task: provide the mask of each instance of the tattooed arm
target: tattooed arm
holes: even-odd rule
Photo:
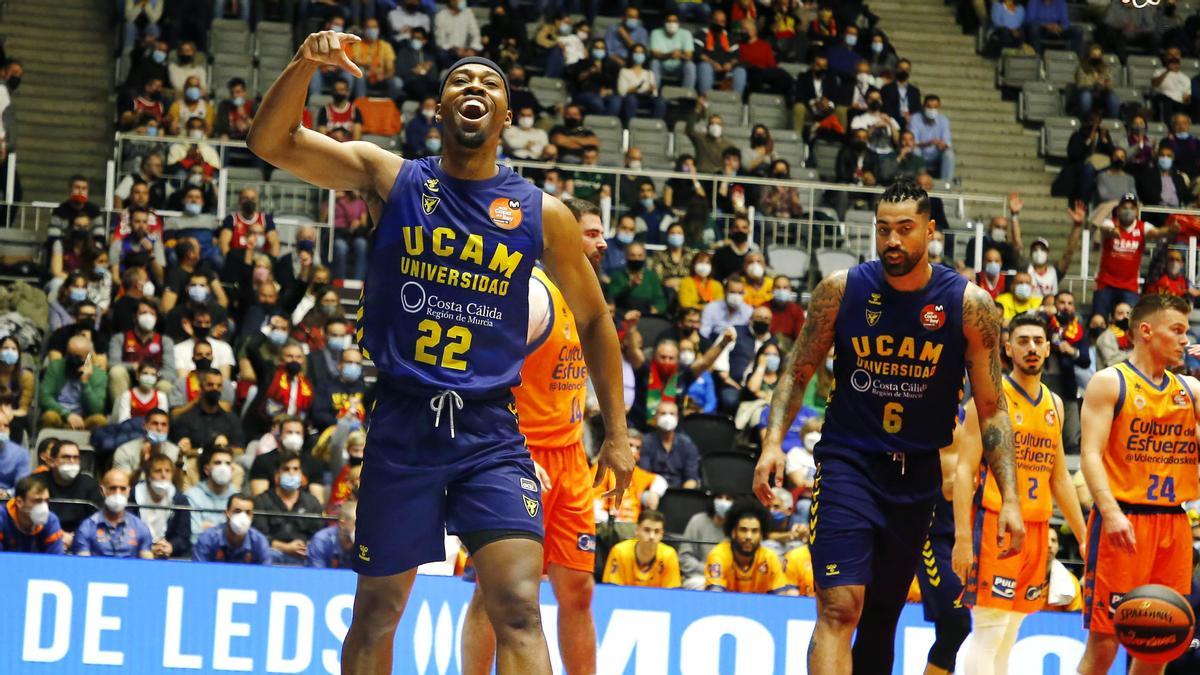
[[[1001,383],[1001,365],[999,353],[1001,317],[990,295],[973,284],[968,284],[964,297],[963,329],[967,341],[966,364],[981,431],[983,457],[987,463],[1002,496],[1002,505],[998,521],[997,544],[1004,551],[1006,534],[1011,535],[1011,540],[1001,557],[1009,557],[1022,549],[1025,533],[1016,486],[1015,450],[1012,427]]]
[[[780,373],[771,401],[767,428],[760,457],[755,471],[754,492],[768,507],[773,500],[771,475],[774,474],[774,485],[782,487],[785,474],[785,457],[781,447],[783,437],[800,410],[808,382],[817,370],[824,367],[826,356],[833,343],[835,323],[846,286],[846,272],[838,272],[821,281],[813,292],[805,322],[784,367]]]

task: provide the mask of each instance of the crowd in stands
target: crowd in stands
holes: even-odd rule
[[[333,246],[318,245],[317,230],[303,225],[284,238],[258,190],[244,188],[219,219],[215,173],[225,165],[269,168],[247,153],[219,152],[209,139],[244,140],[265,82],[209,82],[205,51],[213,18],[284,22],[358,33],[352,57],[370,76],[357,81],[331,69],[314,78],[310,97],[330,97],[303,123],[340,141],[368,134],[363,96],[417,105],[394,136],[405,157],[436,155],[442,150],[435,97],[440,70],[462,55],[485,54],[508,69],[514,124],[503,135],[503,151],[510,158],[575,165],[529,174],[549,195],[619,205],[598,266],[621,340],[626,404],[638,468],[621,504],[595,499],[601,545],[597,575],[614,584],[812,594],[807,525],[816,466],[813,455],[832,382],[834,352],[808,385],[802,411],[786,435],[787,481],[770,509],[744,498],[750,484],[727,486],[706,462],[733,453],[751,467],[783,361],[806,320],[800,297],[812,280],[776,273],[752,234],[764,225],[748,209],[773,218],[798,219],[809,207],[793,187],[745,184],[743,177],[789,178],[806,157],[777,154],[771,127],[756,124],[747,139],[725,135],[743,122],[725,118],[710,99],[712,91],[779,94],[804,142],[836,145],[832,179],[866,187],[911,175],[927,188],[955,176],[955,150],[939,96],[913,84],[914,65],[897,53],[863,2],[675,2],[655,14],[630,4],[601,32],[594,2],[581,20],[546,4],[544,17],[510,0],[495,0],[482,26],[465,1],[443,8],[426,1],[218,2],[205,14],[197,1],[127,0],[122,5],[122,49],[132,60],[117,119],[120,129],[173,139],[167,144],[126,142],[111,217],[95,203],[88,180],[72,176],[45,245],[47,320],[42,340],[0,339],[0,492],[10,500],[0,517],[0,549],[327,567],[349,567],[371,381],[339,288],[365,275],[371,227],[363,194],[336,193]],[[1141,204],[1190,205],[1200,148],[1187,133],[1189,111],[1163,105],[1180,119],[1160,144],[1145,137],[1146,111],[1119,148],[1098,124],[1082,130],[1064,250],[1021,238],[1019,194],[984,230],[982,271],[956,258],[943,231],[929,246],[930,259],[972,278],[992,294],[1006,320],[1029,310],[1049,316],[1054,353],[1044,379],[1067,403],[1067,451],[1078,453],[1078,401],[1089,376],[1129,352],[1128,313],[1139,292],[1145,242],[1200,232],[1200,222],[1139,216]],[[600,163],[599,136],[585,124],[592,115],[683,120],[694,151],[669,160],[685,177],[658,184],[644,176],[643,147],[628,147],[621,176],[587,169]],[[1098,291],[1088,313],[1063,282],[1089,225],[1103,238]],[[1075,38],[1068,24],[1018,17],[1011,3],[991,8],[1013,45]],[[1161,246],[1144,287],[1194,297],[1178,251]],[[1090,59],[1080,66],[1079,104],[1108,110],[1104,69]],[[672,498],[689,490],[708,504],[678,532],[666,531]],[[567,101],[541,101],[528,84],[531,72],[567,81]],[[693,420],[730,428],[733,441],[715,449],[709,436],[687,433]],[[839,191],[828,198],[840,216],[870,195]],[[0,91],[0,118],[21,71],[9,61]],[[599,410],[589,397],[587,445],[594,450]],[[670,81],[694,92],[694,98],[666,100],[661,89]],[[1162,79],[1171,93],[1183,85],[1168,73]],[[944,206],[934,199],[934,219],[944,225]]]

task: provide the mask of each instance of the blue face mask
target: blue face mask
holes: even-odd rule
[[[685,242],[685,236],[682,234],[669,234],[667,238],[668,245],[672,248],[682,248]]]
[[[335,33],[342,33],[344,29],[344,26],[335,24],[335,25],[330,26],[330,30]]]
[[[1001,264],[997,262],[990,262],[985,264],[985,272],[987,276],[992,277],[996,277],[1000,274],[1001,268]]]
[[[152,60],[156,63],[161,64],[165,63],[167,57],[167,53],[156,49],[151,55]]]
[[[765,359],[765,366],[768,372],[777,372],[781,363],[781,359],[780,355],[774,354],[768,354]]]
[[[364,31],[364,36],[366,40],[371,41],[376,41],[379,37],[379,28],[366,28]]]
[[[95,265],[94,268],[94,274],[97,276],[103,276],[109,273],[108,268],[103,265]]]
[[[188,203],[184,205],[184,211],[189,215],[195,216],[200,214],[202,211],[202,204],[194,203]]]
[[[356,381],[362,376],[362,366],[357,363],[347,363],[342,365],[342,373],[344,380],[352,382]]]
[[[632,60],[634,64],[639,65],[645,64],[646,56],[644,53],[636,52],[632,56]]]
[[[0,446],[4,445],[5,443],[9,442],[10,438],[10,433],[7,431],[0,431]]]
[[[426,148],[431,152],[434,153],[440,152],[442,146],[442,142],[440,138],[430,138],[425,141]]]
[[[599,60],[603,60],[606,55],[606,51],[602,49],[593,49],[591,53],[594,59]]]
[[[1160,169],[1164,171],[1168,171],[1172,168],[1173,164],[1173,157],[1167,156],[1162,156],[1157,159],[1158,165]]]
[[[147,127],[146,131],[146,135],[153,137],[156,137],[158,134],[158,127],[154,126],[150,126],[152,127]]]
[[[76,303],[81,302],[87,299],[87,292],[86,288],[73,287],[69,291],[69,298],[71,301]]]
[[[1188,140],[1192,135],[1188,132],[1184,131],[1182,132],[1176,132],[1176,137],[1182,140]]]
[[[641,205],[648,210],[653,210],[655,203],[653,198],[643,198],[639,200]]]
[[[556,194],[558,188],[557,184],[551,183],[545,183],[542,188],[545,193],[552,195]]]
[[[634,30],[638,28],[640,24],[640,20],[635,18],[627,18],[625,21],[625,25],[628,30]]]
[[[782,511],[773,509],[770,512],[774,525],[778,526],[783,524],[787,519],[787,514]]]
[[[851,34],[845,36],[845,41],[848,47],[852,47],[856,46],[857,42],[857,35]]]
[[[632,243],[634,240],[634,234],[626,231],[619,231],[616,235],[617,241],[625,245]]]
[[[195,102],[200,99],[201,93],[200,87],[192,86],[185,89],[185,98],[189,101]]]
[[[166,442],[168,439],[168,434],[165,432],[147,431],[147,439],[153,444],[160,444]]]
[[[286,343],[288,335],[286,331],[280,330],[272,330],[268,336],[271,342],[277,345],[281,346]]]
[[[327,343],[330,349],[337,352],[343,351],[350,346],[350,338],[347,334],[346,336],[333,336],[328,338]]]
[[[296,473],[287,473],[281,475],[279,481],[280,487],[286,491],[296,491],[301,487],[302,481],[301,475]]]
[[[871,49],[874,53],[878,54],[882,52],[884,47],[883,43],[879,43],[873,42],[871,45]]]
[[[415,51],[422,51],[424,44],[423,40],[415,39],[410,39],[410,45],[411,49]]]
[[[19,352],[14,349],[5,349],[0,351],[0,363],[11,366],[17,364],[19,357]]]
[[[208,298],[208,289],[202,286],[188,286],[188,295],[191,300],[198,303],[204,303]]]

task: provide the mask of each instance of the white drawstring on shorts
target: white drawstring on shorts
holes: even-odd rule
[[[446,408],[449,421],[451,439],[455,437],[454,414],[454,409],[462,410],[463,406],[463,400],[459,394],[452,390],[447,389],[440,392],[430,400],[430,408],[436,413],[434,427],[440,427],[440,420],[443,408]],[[446,407],[446,402],[449,398],[451,405]]]

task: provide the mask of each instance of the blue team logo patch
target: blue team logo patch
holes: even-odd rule
[[[708,565],[708,575],[713,578],[721,577],[722,573],[722,568],[720,563],[712,563]]]
[[[577,539],[577,545],[579,550],[584,552],[595,553],[596,545],[595,537],[588,533],[579,533]]]
[[[1009,578],[998,576],[994,576],[991,593],[995,597],[1003,599],[1014,599],[1016,588],[1016,580]]]

